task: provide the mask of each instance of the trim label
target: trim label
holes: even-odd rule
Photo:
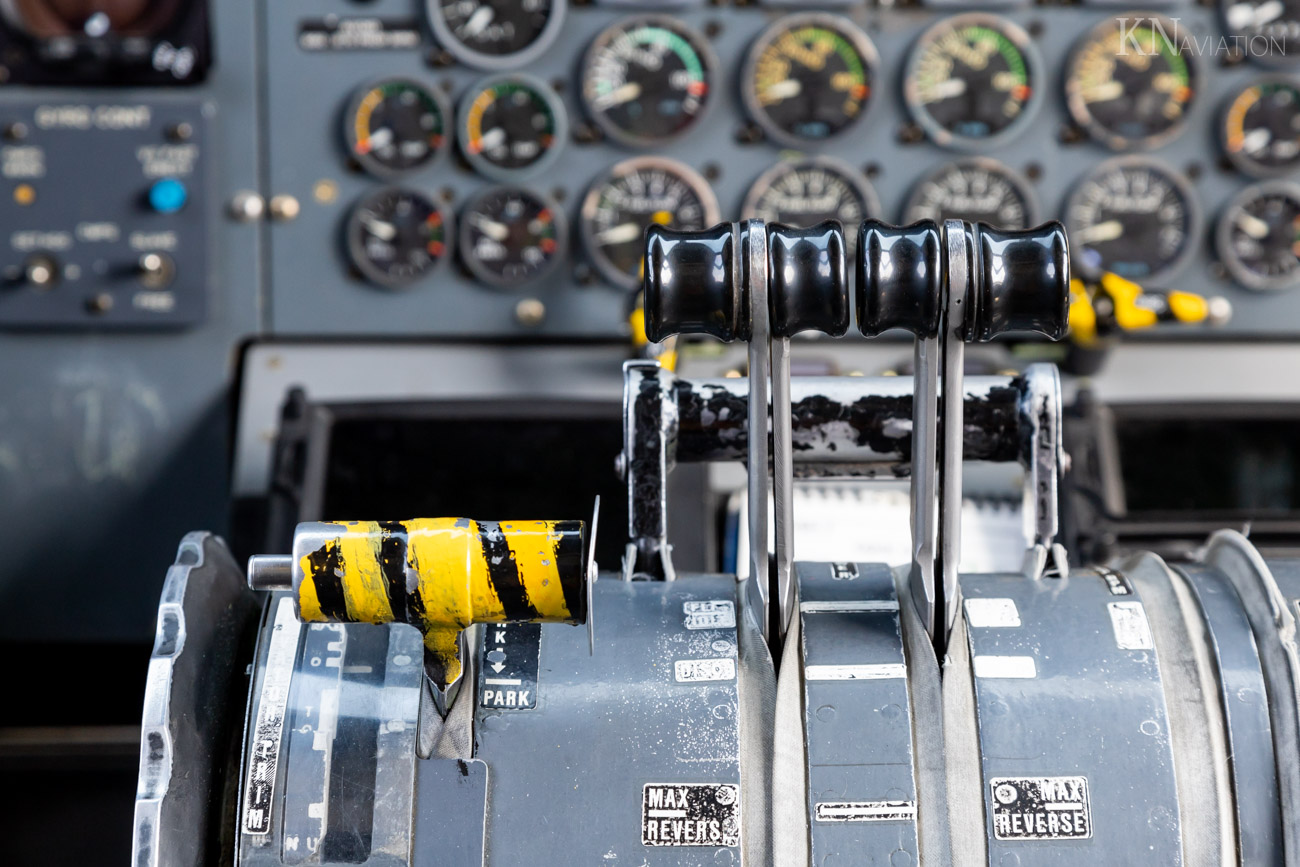
[[[916,818],[916,807],[914,801],[856,801],[854,802],[820,802],[815,805],[814,817],[816,822],[833,823],[897,821],[914,822]]]

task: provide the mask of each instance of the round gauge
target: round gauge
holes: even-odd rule
[[[1288,182],[1272,181],[1248,187],[1230,202],[1218,223],[1216,240],[1219,255],[1230,273],[1237,282],[1251,289],[1270,290],[1293,288],[1300,285],[1300,186]]]
[[[774,141],[794,146],[825,140],[845,131],[862,117],[870,97],[878,55],[867,35],[845,18],[831,14],[813,13],[784,16],[760,36],[749,53],[743,74],[742,93],[748,111]]]
[[[567,135],[567,121],[563,106],[552,90],[539,80],[519,74],[507,74],[492,78],[482,83],[469,94],[460,113],[459,142],[466,159],[482,174],[495,179],[506,180],[534,175],[555,159]]]
[[[714,193],[703,177],[685,165],[658,157],[638,157],[621,162],[593,184],[583,203],[581,214],[584,245],[601,275],[617,286],[633,290],[641,283],[645,230],[652,225],[662,225],[683,230],[696,230],[710,227],[720,221],[720,210]]]
[[[1067,71],[1066,92],[1068,109],[1075,121],[1100,143],[1114,150],[1156,146],[1179,134],[1199,84],[1193,56],[1174,41],[1179,25],[1159,15],[1139,18],[1112,18],[1092,30],[1074,52]]]
[[[411,190],[393,187],[381,190],[366,197],[353,208],[346,227],[347,250],[352,263],[365,278],[385,288],[402,288],[431,273],[448,255],[451,244],[451,215],[422,194]]]
[[[1300,3],[1295,0],[1218,0],[1225,28],[1236,43],[1245,46],[1245,54],[1251,59],[1267,66],[1293,66],[1300,58],[1300,50],[1289,52],[1288,47],[1300,41]]]
[[[1041,61],[1027,34],[1018,25],[995,15],[972,13],[941,20],[922,35],[911,56],[904,85],[904,98],[915,120],[937,144],[962,148],[979,148],[1012,137],[1026,126],[1041,99]]]
[[[658,15],[628,18],[601,32],[587,52],[584,64],[582,97],[590,117],[611,139],[633,147],[661,142],[680,136],[697,123],[709,107],[717,59],[704,37],[673,18]]]
[[[1158,161],[1141,157],[1128,157],[1105,161],[1075,187],[1067,202],[1065,221],[1071,246],[1092,251],[1104,269],[1139,283],[1158,283],[1182,267],[1197,247],[1200,217],[1194,191],[1187,180]]]
[[[902,220],[906,225],[921,220],[958,219],[1011,230],[1028,228],[1038,223],[1037,202],[1028,181],[1002,164],[987,158],[971,158],[945,164],[919,181],[913,189],[904,208]]]
[[[544,52],[558,35],[566,12],[567,0],[426,0],[431,28],[439,44],[464,64],[481,69],[497,70],[521,67]]]
[[[1238,169],[1251,176],[1266,177],[1287,173],[1300,165],[1300,83],[1287,77],[1271,76],[1262,79],[1240,91],[1227,106],[1221,129],[1225,153]]]
[[[390,177],[413,170],[430,162],[447,144],[450,125],[450,112],[445,101],[438,92],[408,79],[388,79],[362,89],[355,95],[345,115],[345,133],[349,151],[364,169],[378,177]]]
[[[513,289],[544,277],[561,264],[567,240],[567,226],[562,210],[549,198],[525,189],[513,187],[494,187],[484,191],[467,204],[462,214],[459,239],[462,258],[473,275],[481,281],[495,287]]]
[[[168,26],[174,24],[183,7],[179,0],[114,0],[110,2],[70,3],[57,0],[19,0],[0,3],[0,20],[6,20],[24,33],[38,39],[52,39],[64,37],[126,37],[155,36],[164,33]]]
[[[880,214],[880,204],[877,194],[865,177],[844,162],[828,157],[813,157],[799,160],[780,162],[761,175],[751,188],[742,208],[742,218],[782,224],[799,228],[810,227],[826,220],[838,220],[845,228],[847,237],[855,238],[858,225],[864,220]]]

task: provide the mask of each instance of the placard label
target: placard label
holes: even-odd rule
[[[1082,776],[1063,776],[1059,777],[1013,778],[991,778],[994,835],[997,840],[1042,840],[1091,838],[1092,830],[1087,778]]]
[[[647,846],[687,846],[736,847],[740,843],[739,786],[735,784],[651,784],[643,786],[643,815],[642,830],[643,844]]]

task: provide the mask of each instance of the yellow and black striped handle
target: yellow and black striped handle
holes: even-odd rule
[[[462,672],[458,635],[472,623],[539,622],[579,624],[587,622],[587,527],[582,521],[475,521],[467,519],[443,518],[390,522],[303,523],[296,530],[293,560],[294,583],[301,619],[308,622],[409,623],[424,633],[430,675],[443,686],[455,682]]]

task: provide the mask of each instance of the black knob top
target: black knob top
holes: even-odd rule
[[[1070,267],[1068,244],[1063,226],[1058,222],[1050,222],[1039,227],[1021,231],[1006,231],[979,224],[972,227],[974,293],[967,306],[965,340],[973,342],[983,342],[1008,332],[1032,332],[1057,340],[1065,336],[1068,326]]]
[[[647,231],[644,283],[645,329],[649,340],[659,342],[675,334],[705,333],[729,342],[740,336],[741,287],[737,278],[733,226],[728,222],[704,231],[675,231],[656,225]]]
[[[789,337],[803,331],[814,330],[836,337],[845,335],[850,322],[846,257],[843,230],[837,221],[825,221],[811,228],[798,229],[776,224],[768,224],[770,323],[772,336]]]
[[[934,221],[924,220],[905,227],[894,227],[876,220],[868,220],[861,225],[858,237],[856,303],[859,329],[865,336],[872,337],[890,329],[904,329],[922,338],[938,334],[943,284],[942,245],[939,227]]]

